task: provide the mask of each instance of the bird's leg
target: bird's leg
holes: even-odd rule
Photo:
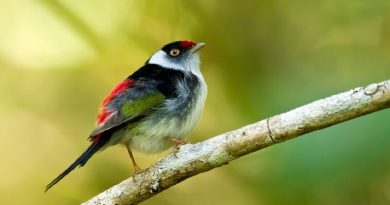
[[[173,137],[167,137],[166,139],[171,141],[175,143],[175,145],[173,149],[173,152],[176,157],[176,154],[179,150],[182,145],[186,144],[190,143],[189,142],[183,139],[181,139]]]
[[[142,170],[136,163],[134,157],[130,148],[127,144],[126,146],[127,150],[132,161],[134,171],[133,176],[136,175],[142,171]]]

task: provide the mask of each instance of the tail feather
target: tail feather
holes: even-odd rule
[[[50,188],[56,184],[72,171],[77,167],[81,167],[85,165],[90,158],[101,148],[107,143],[110,137],[111,136],[102,136],[101,138],[100,136],[98,141],[93,141],[92,143],[72,164],[64,171],[51,182],[46,186],[45,192],[47,192]]]

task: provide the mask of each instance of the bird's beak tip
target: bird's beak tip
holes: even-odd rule
[[[198,51],[206,45],[207,44],[203,42],[199,42],[198,44],[197,42],[191,50],[192,50],[192,53],[194,53]]]

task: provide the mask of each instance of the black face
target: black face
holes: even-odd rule
[[[196,45],[196,43],[192,41],[178,41],[167,44],[161,49],[171,57],[178,57],[185,53],[187,53],[192,47]]]

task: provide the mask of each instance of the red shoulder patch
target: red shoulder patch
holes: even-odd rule
[[[109,117],[112,112],[106,110],[105,107],[108,103],[109,103],[119,94],[124,91],[128,88],[132,87],[134,85],[135,81],[131,79],[126,79],[117,85],[103,100],[100,105],[100,110],[98,116],[97,115],[98,125],[99,125],[103,124],[108,117]]]
[[[118,94],[122,92],[126,89],[133,86],[131,85],[134,85],[134,80],[130,79],[126,79],[120,83],[105,97],[100,105],[100,107],[104,107],[106,105],[110,102],[111,102],[114,97]]]
[[[196,44],[196,42],[192,41],[181,41],[179,45],[181,48],[186,48],[192,46]]]

